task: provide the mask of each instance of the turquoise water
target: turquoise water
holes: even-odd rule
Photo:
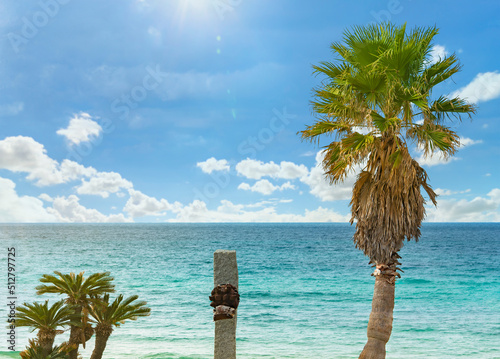
[[[41,275],[56,270],[63,272],[85,272],[112,271],[117,291],[126,295],[137,294],[152,308],[152,316],[127,323],[114,331],[108,343],[104,358],[212,358],[214,326],[208,296],[213,286],[213,252],[218,249],[236,249],[239,269],[241,302],[238,312],[237,348],[239,358],[357,358],[364,344],[374,282],[368,260],[352,243],[353,228],[345,224],[204,224],[191,225],[171,224],[69,225],[0,225],[1,267],[6,272],[7,247],[15,247],[17,254],[18,303],[59,297],[53,296],[36,297],[34,289]],[[387,349],[387,358],[500,358],[500,224],[427,224],[423,226],[421,242],[409,242],[402,250],[403,278],[397,282],[393,333]],[[32,334],[24,328],[18,328],[18,350],[23,350]],[[6,351],[6,330],[0,333],[0,351]],[[6,276],[2,275],[0,295],[6,301]],[[94,343],[91,339],[82,357],[89,358]],[[0,305],[0,318],[7,318],[6,305]],[[55,339],[58,344],[67,338],[67,333]]]

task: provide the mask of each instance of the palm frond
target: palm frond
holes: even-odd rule
[[[124,299],[123,295],[121,293],[111,304],[109,301],[109,295],[106,294],[100,304],[90,306],[89,312],[93,319],[96,323],[108,326],[118,326],[127,320],[135,320],[139,317],[149,316],[151,309],[146,306],[146,301],[136,301],[138,298],[137,294]]]
[[[54,293],[67,295],[67,302],[79,305],[82,305],[81,301],[86,302],[88,298],[98,296],[107,293],[114,292],[113,277],[111,277],[109,272],[97,273],[92,274],[88,278],[84,279],[84,272],[82,272],[77,275],[74,273],[66,274],[56,271],[53,272],[58,276],[44,274],[40,280],[43,283],[48,283],[36,287],[37,293],[38,295],[46,293]]]
[[[435,152],[439,151],[446,157],[453,155],[460,146],[459,136],[455,132],[444,126],[431,123],[426,123],[422,124],[414,124],[412,128],[408,129],[407,133],[408,137],[414,139],[419,147],[424,151],[424,156],[427,156]]]
[[[435,116],[438,121],[441,121],[445,119],[450,119],[453,117],[458,118],[460,121],[461,117],[460,116],[464,114],[470,117],[476,111],[476,107],[464,100],[457,97],[451,99],[441,95],[438,99],[433,102],[429,109],[431,113]]]
[[[42,304],[35,302],[31,304],[29,303],[25,303],[21,306],[17,307],[16,326],[27,326],[32,328],[32,330],[56,330],[57,328],[72,325],[76,325],[79,323],[80,315],[76,314],[73,307],[65,305],[64,301],[59,301],[53,304],[49,308],[48,299]]]

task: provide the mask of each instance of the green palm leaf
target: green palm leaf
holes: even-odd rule
[[[42,304],[36,302],[32,304],[25,303],[21,306],[17,307],[16,326],[27,326],[32,328],[32,330],[40,329],[51,330],[56,330],[57,328],[72,325],[78,325],[80,317],[77,313],[76,315],[74,308],[65,305],[64,301],[58,301],[49,307],[47,300]]]
[[[149,316],[151,309],[146,306],[146,301],[135,301],[138,299],[138,295],[131,296],[124,299],[123,295],[121,294],[111,303],[109,303],[109,295],[106,294],[100,303],[95,303],[89,308],[89,312],[93,319],[93,321],[99,324],[104,324],[112,326],[118,326],[127,320],[136,320],[138,317]]]
[[[25,350],[20,353],[21,359],[69,359],[66,349],[65,345],[55,346],[51,351],[47,353],[42,347],[38,345],[34,342],[31,342],[29,347]]]

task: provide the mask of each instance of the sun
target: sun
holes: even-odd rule
[[[176,19],[183,23],[189,19],[190,22],[194,21],[203,23],[209,21],[212,16],[213,18],[214,12],[211,0],[178,0],[176,15]]]

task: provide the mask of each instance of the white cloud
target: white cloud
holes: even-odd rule
[[[28,173],[27,179],[35,181],[36,186],[45,186],[63,183],[76,179],[82,176],[90,176],[97,172],[91,167],[87,168],[73,161],[65,160],[61,164],[47,156],[45,147],[30,137],[20,136],[15,137],[8,137],[0,141],[0,169],[6,169],[13,172],[24,172]]]
[[[468,189],[463,191],[453,191],[446,189],[437,188],[433,191],[439,196],[448,196],[456,194],[461,194],[468,193],[472,190]]]
[[[306,152],[301,154],[300,156],[306,157],[315,156],[316,154],[316,152],[312,151],[308,151]]]
[[[431,58],[429,64],[430,65],[431,65],[443,59],[448,55],[448,51],[446,51],[445,47],[441,45],[434,45],[434,46],[431,51],[430,56],[431,54]]]
[[[121,213],[119,214],[105,215],[95,209],[90,209],[83,206],[79,203],[79,198],[75,195],[71,195],[67,197],[59,196],[54,199],[52,208],[48,208],[47,211],[55,216],[60,222],[95,223],[101,223],[108,222],[112,223],[123,222],[132,222],[132,218],[127,218]]]
[[[59,129],[56,133],[63,136],[67,138],[67,139],[71,145],[77,145],[83,142],[88,142],[95,138],[99,136],[103,130],[101,126],[97,122],[93,121],[90,115],[82,112],[78,115],[74,115],[66,129]]]
[[[29,196],[19,196],[15,189],[16,186],[14,182],[9,179],[3,178],[0,177],[0,222],[5,223],[22,222],[26,223],[33,222],[56,222],[56,217],[50,213],[44,208],[43,203],[40,199]]]
[[[227,160],[223,159],[222,160],[218,160],[213,157],[210,158],[203,162],[199,162],[197,163],[197,167],[201,168],[202,172],[210,174],[214,171],[229,171],[230,167]]]
[[[355,132],[357,132],[361,134],[365,135],[369,133],[370,133],[371,129],[366,127],[355,126],[351,129]]]
[[[153,197],[148,196],[139,191],[132,189],[129,190],[130,197],[127,202],[123,210],[129,214],[133,218],[145,216],[158,216],[165,215],[167,211],[177,211],[182,205],[178,202],[173,203],[175,204],[170,204],[167,200],[163,199],[159,200]]]
[[[480,73],[475,77],[471,83],[460,89],[451,94],[450,97],[459,97],[467,100],[471,103],[476,103],[488,101],[496,98],[500,96],[500,75],[497,71],[493,72]]]
[[[451,161],[455,161],[461,159],[458,157],[450,157],[446,158],[440,153],[434,153],[434,154],[426,156],[425,157],[422,153],[418,158],[417,156],[416,161],[422,166],[426,166],[430,167],[438,165],[442,165],[450,163]]]
[[[273,205],[273,206],[280,203],[290,203],[294,201],[291,199],[282,199],[272,198],[267,200],[266,200],[255,203],[248,204],[243,207],[248,208],[255,208],[264,207],[269,205]]]
[[[16,102],[8,104],[0,105],[0,116],[12,116],[16,115],[24,110],[24,103],[22,102]]]
[[[460,200],[450,199],[438,199],[438,203],[437,207],[430,207],[426,208],[427,216],[426,220],[430,222],[496,222],[500,221],[500,214],[499,210],[500,204],[500,189],[496,188],[487,193],[488,198],[476,197],[469,201],[464,199]]]
[[[84,177],[90,177],[95,176],[98,172],[92,167],[86,167],[75,162],[70,160],[64,159],[59,167],[59,172],[62,178],[63,182],[66,182],[78,179]]]
[[[282,161],[279,165],[273,162],[265,163],[264,162],[247,158],[246,160],[242,160],[236,165],[236,169],[239,174],[250,179],[260,179],[263,177],[268,176],[273,178],[290,179],[300,178],[308,174],[309,171],[305,165],[298,165],[292,162]]]
[[[252,187],[247,183],[241,183],[238,187],[238,189],[261,193],[265,195],[271,195],[274,191],[279,190],[281,191],[287,189],[295,189],[297,188],[288,181],[280,186],[274,185],[266,179],[257,181]]]
[[[38,198],[44,201],[49,202],[53,202],[53,198],[47,194],[45,193],[43,193],[39,195]]]
[[[306,184],[310,187],[310,193],[317,197],[322,201],[346,200],[351,198],[352,194],[352,188],[355,182],[357,173],[361,170],[358,166],[353,173],[349,174],[342,183],[335,185],[330,185],[329,181],[325,177],[322,163],[324,156],[324,151],[319,151],[316,155],[316,166],[311,169],[310,173],[300,179],[300,181]]]
[[[471,146],[469,145],[479,144],[483,142],[482,140],[473,140],[469,138],[465,137],[461,137],[463,138],[460,138],[460,146],[462,147]]]
[[[122,189],[127,189],[132,188],[132,183],[122,178],[120,174],[113,172],[98,172],[92,167],[86,167],[68,159],[63,160],[61,164],[47,156],[46,151],[43,145],[37,142],[31,137],[18,136],[16,137],[8,137],[0,142],[0,169],[6,169],[13,172],[24,172],[28,173],[26,179],[36,181],[34,185],[41,186],[47,186],[65,183],[79,179],[82,179],[82,183],[76,187],[79,194],[86,194],[99,195],[106,199],[110,193],[115,193]],[[90,178],[87,182],[84,178]]]
[[[294,214],[278,214],[274,207],[268,207],[255,211],[249,211],[245,209],[247,206],[234,204],[226,200],[222,200],[220,206],[215,210],[209,210],[203,201],[196,200],[179,210],[176,218],[168,220],[170,222],[290,222],[294,223],[301,222],[346,222],[350,219],[350,215],[342,215],[332,210],[320,207],[314,210],[305,210],[304,214],[300,215]]]
[[[28,172],[29,174],[27,178],[31,180],[38,180],[37,185],[45,185],[56,182],[61,184],[61,180],[54,178],[57,171],[58,162],[46,156],[46,151],[43,145],[37,142],[31,137],[18,136],[14,137],[8,137],[0,142],[0,168],[9,170],[13,172]]]
[[[98,195],[104,198],[108,197],[110,193],[116,193],[122,189],[131,189],[133,186],[131,182],[121,177],[121,175],[115,172],[98,172],[92,177],[87,181],[82,178],[82,184],[76,187],[77,193],[80,194],[94,195]]]

